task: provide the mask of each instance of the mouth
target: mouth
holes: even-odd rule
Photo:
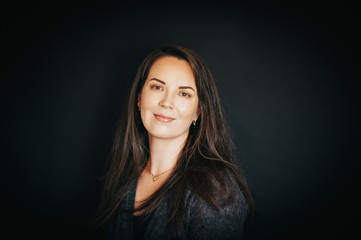
[[[160,114],[154,114],[155,118],[159,121],[165,123],[171,122],[172,121],[176,119],[171,117],[170,117]]]

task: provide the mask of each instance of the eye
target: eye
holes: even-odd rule
[[[186,97],[189,98],[190,96],[191,95],[186,92],[180,92],[180,94],[182,97]]]
[[[153,85],[152,84],[151,89],[158,90],[158,91],[163,89],[162,86],[157,85]]]

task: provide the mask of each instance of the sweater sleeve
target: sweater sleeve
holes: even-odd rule
[[[189,218],[187,230],[187,239],[198,240],[204,239],[213,240],[242,239],[244,224],[248,215],[248,207],[247,202],[241,190],[237,186],[235,196],[231,202],[221,205],[219,210],[211,207],[203,200],[191,194],[188,201],[187,214]]]

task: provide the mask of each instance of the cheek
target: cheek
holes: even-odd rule
[[[150,94],[150,93],[146,91],[142,94],[141,98],[141,102],[142,108],[147,108],[153,105],[154,101],[155,101],[155,97]]]
[[[183,117],[186,117],[193,118],[193,117],[196,112],[197,108],[197,104],[193,102],[191,103],[184,104],[180,104],[180,107],[178,109],[180,113],[181,113]]]

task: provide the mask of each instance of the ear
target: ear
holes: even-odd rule
[[[141,108],[141,103],[140,105],[141,100],[141,96],[139,93],[137,98],[138,98],[137,104],[138,108]]]
[[[198,107],[196,114],[196,118],[194,119],[196,122],[200,114],[200,108]]]

